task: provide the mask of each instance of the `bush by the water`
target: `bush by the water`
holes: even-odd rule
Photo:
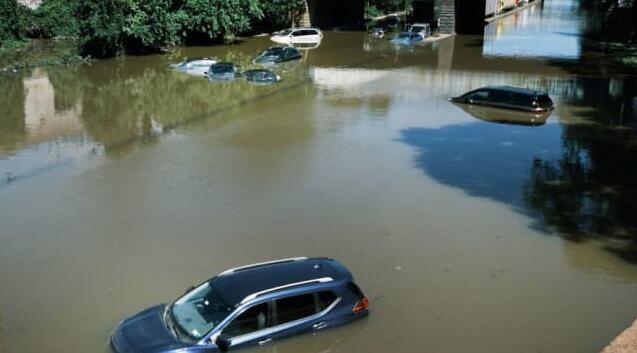
[[[381,15],[407,10],[411,5],[412,0],[367,0],[365,10],[365,18],[373,18]]]
[[[13,46],[23,39],[25,33],[24,20],[23,22],[25,10],[14,0],[0,0],[0,47]]]

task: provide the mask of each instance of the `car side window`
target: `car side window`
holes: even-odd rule
[[[324,291],[316,293],[317,312],[318,310],[319,312],[324,310],[332,304],[337,298],[337,297],[333,292],[329,291]]]
[[[223,334],[232,337],[241,336],[261,330],[271,326],[271,319],[268,310],[268,303],[262,303],[249,308],[237,317],[223,329]]]
[[[487,100],[489,97],[489,93],[490,92],[482,90],[484,91],[477,91],[471,94],[470,98],[474,99],[475,100]]]
[[[302,31],[294,31],[293,33],[292,31],[292,36],[298,36],[302,35]]]
[[[308,294],[305,294],[279,299],[275,301],[275,312],[276,324],[283,324],[310,316],[316,313],[316,305],[313,292]]]
[[[490,94],[490,100],[499,103],[511,103],[510,101],[511,99],[511,95],[507,92],[499,91],[495,91]]]

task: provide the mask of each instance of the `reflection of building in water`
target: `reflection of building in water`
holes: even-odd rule
[[[484,28],[484,35],[483,54],[489,56],[522,57],[545,57],[565,59],[579,59],[581,55],[581,44],[582,22],[579,17],[573,16],[571,7],[575,6],[573,1],[557,0],[546,4],[546,9],[542,9],[538,4],[490,23]],[[540,12],[548,10],[554,16],[542,16]]]
[[[407,68],[391,71],[378,69],[346,68],[314,68],[312,72],[314,83],[323,88],[332,89],[342,89],[338,94],[347,95],[375,94],[388,93],[395,97],[412,98],[416,99],[424,97],[436,98],[441,95],[451,97],[480,87],[492,85],[510,85],[545,91],[552,95],[571,98],[579,94],[578,82],[576,78],[564,76],[542,76],[535,74],[524,73],[460,70],[447,69],[429,70],[417,68]],[[385,92],[387,85],[381,83],[385,81],[392,82],[397,81],[401,83],[399,91],[392,85],[392,92]]]
[[[47,72],[41,69],[35,69],[31,76],[23,78],[25,94],[24,106],[26,137],[24,144],[29,145],[54,140],[60,137],[71,135],[82,131],[82,125],[80,120],[81,112],[81,104],[78,100],[74,107],[66,110],[56,111],[54,87],[49,79]]]

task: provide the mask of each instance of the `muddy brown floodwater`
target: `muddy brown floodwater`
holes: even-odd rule
[[[232,266],[276,258],[304,255],[333,257],[348,265],[371,299],[371,316],[352,325],[280,342],[254,352],[419,352],[558,353],[597,352],[637,316],[636,175],[637,86],[633,77],[609,70],[602,75],[580,74],[576,69],[588,56],[582,37],[586,22],[577,6],[568,0],[550,0],[488,26],[483,36],[457,36],[426,47],[400,48],[358,32],[328,32],[319,48],[304,50],[301,62],[276,69],[284,80],[275,86],[252,86],[244,82],[215,83],[166,70],[167,64],[188,56],[218,56],[251,67],[250,58],[271,44],[267,38],[253,38],[232,46],[187,48],[173,56],[130,57],[101,61],[85,67],[37,69],[0,77],[0,173],[0,352],[108,352],[108,333],[119,321],[148,306],[174,299],[186,288]],[[527,122],[523,116],[456,106],[447,98],[487,84],[508,84],[548,90],[558,106],[550,116]]]

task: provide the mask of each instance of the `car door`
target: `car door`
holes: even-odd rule
[[[316,293],[307,293],[278,299],[274,301],[272,310],[274,327],[273,328],[276,332],[274,338],[279,339],[289,336],[303,333],[321,330],[332,325],[328,313],[340,299],[331,291],[327,290]]]
[[[257,304],[247,309],[233,320],[222,330],[221,335],[224,335],[230,342],[230,346],[233,350],[237,348],[254,345],[262,345],[271,342],[273,338],[271,328],[273,324],[271,312],[271,303],[267,302],[265,303]]]

